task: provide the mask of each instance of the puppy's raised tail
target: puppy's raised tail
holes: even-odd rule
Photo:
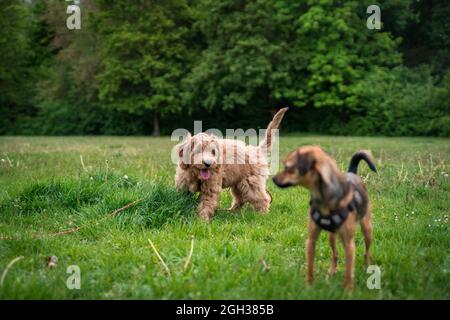
[[[273,134],[274,134],[272,131],[279,128],[279,126],[284,116],[284,115],[289,108],[287,107],[282,109],[281,109],[277,112],[272,120],[269,124],[266,130],[264,140],[258,145],[262,148],[269,151],[272,145]]]
[[[360,161],[363,160],[367,163],[369,167],[372,171],[377,172],[377,170],[375,164],[374,164],[372,156],[370,152],[362,151],[358,151],[352,156],[348,170],[348,172],[352,173],[357,174],[357,169]]]

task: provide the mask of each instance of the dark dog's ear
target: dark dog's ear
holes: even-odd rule
[[[308,171],[310,171],[315,165],[315,159],[312,155],[308,154],[304,154],[302,155],[299,153],[297,153],[297,168],[299,172],[302,176],[306,175]]]
[[[342,188],[339,182],[338,175],[338,170],[334,161],[330,158],[324,158],[317,166],[316,164],[316,169],[319,174],[321,179],[323,183],[322,185],[322,189],[321,193],[329,197],[333,197],[335,195],[339,195],[342,190]]]

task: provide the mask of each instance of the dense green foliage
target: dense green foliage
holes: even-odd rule
[[[192,13],[185,0],[163,0],[159,1],[136,1],[132,6],[127,2],[98,1],[100,13],[96,18],[99,22],[100,33],[102,40],[101,56],[102,68],[98,75],[99,83],[99,98],[102,103],[109,105],[115,109],[129,112],[135,114],[145,115],[145,110],[149,109],[154,111],[154,116],[168,112],[181,111],[180,90],[180,82],[187,69],[191,53],[188,49],[188,34],[192,20]],[[159,135],[159,127],[154,134]]]
[[[211,0],[129,1],[81,0],[82,30],[68,30],[65,23],[67,2],[62,0],[22,1],[18,0],[4,0],[0,6],[0,134],[128,134],[169,133],[176,127],[192,128],[192,119],[205,120],[205,126],[263,127],[274,110],[286,105],[294,107],[284,129],[338,134],[385,135],[422,135],[449,136],[450,98],[449,68],[450,46],[450,4],[445,2],[402,0],[380,1],[382,30],[369,30],[366,25],[368,1],[310,0]]]
[[[11,129],[14,126],[17,119],[29,113],[30,101],[30,95],[33,95],[31,82],[35,69],[32,64],[33,56],[30,30],[32,29],[31,13],[27,9],[19,0],[5,0],[0,3],[0,132]]]
[[[274,198],[268,215],[259,214],[249,205],[234,213],[227,212],[232,200],[229,192],[222,192],[219,209],[210,224],[194,218],[197,198],[177,193],[172,185],[175,167],[168,159],[172,145],[167,138],[121,137],[0,137],[0,175],[0,237],[12,237],[12,240],[0,240],[0,271],[4,270],[10,261],[19,256],[25,256],[8,271],[0,291],[0,299],[347,299],[448,299],[450,295],[450,243],[448,217],[450,182],[450,139],[430,138],[340,137],[294,135],[280,138],[280,158],[301,144],[319,144],[333,156],[340,168],[346,168],[355,149],[372,149],[379,174],[374,173],[363,163],[358,171],[365,177],[373,207],[373,234],[372,261],[381,268],[381,290],[369,290],[366,285],[369,276],[364,267],[364,244],[359,227],[356,234],[355,290],[350,297],[342,288],[344,273],[344,249],[338,242],[338,271],[334,278],[326,278],[331,252],[326,234],[322,233],[317,245],[315,284],[309,289],[305,283],[306,266],[305,259],[309,194],[304,188],[280,189],[269,181],[267,186]],[[68,278],[67,269],[69,265],[78,265],[81,271],[81,290],[67,290],[66,283]],[[167,275],[149,244],[150,238],[170,269],[171,276]],[[59,237],[49,237],[48,234],[80,226],[81,230]],[[110,213],[142,197],[141,202],[111,217]],[[58,266],[51,270],[46,263],[46,258],[53,255],[58,257]],[[190,248],[193,235],[194,248],[189,267],[183,270]],[[80,153],[83,157],[84,167],[80,160]]]
[[[392,135],[392,133],[400,135],[437,135],[450,136],[450,70],[438,84],[428,68],[420,68],[410,69],[399,67],[388,71],[384,69],[376,69],[367,77],[356,88],[363,100],[360,107],[348,125],[349,132],[365,134],[372,130],[384,135]]]

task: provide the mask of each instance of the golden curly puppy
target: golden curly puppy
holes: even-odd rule
[[[267,213],[272,199],[266,188],[266,183],[269,173],[268,157],[272,146],[273,130],[277,129],[284,115],[288,108],[284,108],[277,113],[269,124],[264,139],[258,146],[246,145],[242,140],[222,139],[206,133],[200,133],[193,136],[188,136],[183,142],[176,146],[179,158],[175,178],[176,187],[180,190],[185,190],[192,193],[201,192],[199,205],[197,209],[197,215],[206,220],[210,220],[218,206],[220,192],[224,188],[231,188],[233,202],[230,210],[235,210],[241,207],[247,202],[254,206],[257,211]]]

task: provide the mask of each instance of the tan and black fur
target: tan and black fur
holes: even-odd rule
[[[351,203],[355,204],[344,222],[335,232],[329,232],[329,240],[332,251],[329,274],[333,275],[336,271],[337,260],[336,243],[336,234],[343,243],[345,251],[345,261],[346,269],[344,286],[348,289],[353,288],[353,273],[355,257],[355,231],[358,221],[361,226],[365,242],[365,260],[366,266],[370,265],[370,247],[372,239],[371,207],[366,187],[363,181],[356,173],[360,160],[366,161],[371,169],[376,172],[375,166],[371,157],[368,153],[360,151],[353,155],[348,172],[344,173],[339,170],[334,160],[319,147],[315,146],[305,146],[289,154],[284,162],[285,169],[272,178],[274,183],[281,188],[300,185],[310,190],[311,200],[311,206],[325,215],[335,210],[348,207]],[[306,244],[307,276],[307,282],[310,286],[313,281],[313,272],[316,243],[321,229],[312,219],[310,214],[308,224],[308,238]]]

